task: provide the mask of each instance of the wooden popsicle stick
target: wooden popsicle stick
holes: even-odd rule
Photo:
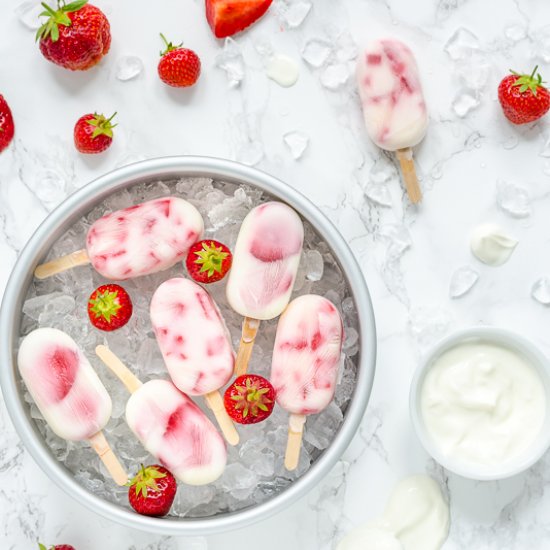
[[[72,268],[90,263],[90,261],[86,250],[80,250],[37,266],[34,273],[35,277],[39,279],[45,279],[54,275]]]
[[[234,446],[239,443],[239,435],[232,420],[229,416],[224,406],[223,399],[219,391],[214,391],[204,396],[209,407],[213,412],[216,418],[218,424],[226,440],[230,445]]]
[[[128,475],[111,448],[101,430],[88,439],[89,443],[101,459],[115,482],[120,486],[125,486],[128,482]]]
[[[407,148],[398,150],[395,152],[400,163],[402,173],[408,195],[412,203],[416,204],[420,202],[422,198],[422,194],[416,173],[412,150],[411,148]]]
[[[133,393],[142,386],[142,383],[122,362],[106,345],[98,345],[95,350],[96,354],[103,362],[124,384],[130,393]]]
[[[303,432],[306,416],[297,414],[291,414],[289,420],[288,438],[284,464],[287,470],[292,471],[296,469],[298,465],[301,449]]]
[[[242,334],[235,363],[235,374],[237,377],[246,373],[257,333],[260,325],[260,321],[246,316],[243,321]]]

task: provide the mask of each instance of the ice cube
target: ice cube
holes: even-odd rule
[[[532,49],[532,57],[542,59],[546,63],[550,63],[550,26],[547,25],[535,33],[535,38],[533,42]]]
[[[527,36],[527,30],[525,26],[517,24],[506,27],[504,32],[505,36],[512,42],[517,42],[523,39]]]
[[[31,0],[22,3],[16,7],[14,11],[20,23],[29,30],[35,31],[39,29],[42,23],[41,19],[39,18],[39,14],[44,11],[44,9],[40,2],[35,0]]]
[[[449,330],[451,323],[451,315],[447,310],[437,307],[420,307],[411,311],[409,322],[412,335],[422,348],[433,345],[437,341],[441,339]]]
[[[294,0],[282,14],[283,21],[286,27],[291,29],[300,27],[312,8],[312,4],[310,1],[302,0]]]
[[[302,57],[308,64],[316,68],[323,66],[330,56],[332,49],[331,43],[322,39],[314,38],[306,42],[302,49]]]
[[[531,201],[528,191],[524,188],[511,183],[500,181],[497,184],[496,198],[497,204],[504,212],[515,218],[524,218],[530,216],[532,212]]]
[[[121,81],[127,81],[131,80],[135,78],[141,74],[143,70],[143,64],[142,60],[138,57],[134,56],[122,56],[117,61],[115,70],[116,78]]]
[[[546,158],[550,158],[550,135],[549,135],[544,144],[539,154],[539,156]]]
[[[532,298],[538,302],[544,305],[550,305],[550,277],[542,277],[535,282],[532,287],[531,294]]]
[[[306,277],[309,281],[319,281],[323,277],[324,267],[324,260],[322,254],[317,250],[307,250],[305,254],[307,268],[307,272]]]
[[[388,187],[387,183],[380,183],[369,181],[366,185],[364,189],[365,194],[368,199],[372,202],[377,204],[381,206],[391,207],[392,203],[391,195]]]
[[[347,64],[343,63],[335,63],[327,66],[323,71],[320,79],[323,86],[330,90],[336,90],[346,84],[349,78],[349,70]]]
[[[298,131],[292,131],[284,134],[283,139],[291,154],[294,159],[297,160],[301,158],[306,150],[309,144],[309,137],[305,133]]]
[[[474,54],[473,56],[462,62],[457,63],[455,70],[461,84],[467,89],[474,91],[480,91],[485,88],[489,80],[491,72],[491,64],[487,61],[485,57],[480,54]]]
[[[479,280],[479,273],[475,270],[468,266],[463,266],[454,272],[451,277],[449,289],[449,294],[451,298],[458,298],[467,294]]]
[[[355,347],[358,341],[359,337],[357,330],[353,327],[345,327],[344,329],[345,339],[343,345],[343,350],[349,350],[354,347]]]
[[[215,66],[224,71],[227,77],[229,87],[232,88],[238,87],[244,78],[245,74],[245,69],[244,62],[240,46],[233,38],[226,38],[222,52],[217,55],[215,59]]]
[[[476,35],[475,35],[469,30],[463,27],[459,27],[452,35],[444,46],[444,50],[454,61],[466,59],[479,49],[479,41]]]
[[[515,148],[519,144],[519,140],[517,136],[515,135],[510,135],[506,137],[502,143],[503,148],[507,150],[511,150]]]
[[[452,108],[456,115],[462,118],[466,117],[466,115],[474,109],[478,107],[480,103],[479,99],[470,92],[463,92],[456,97],[452,103]]]

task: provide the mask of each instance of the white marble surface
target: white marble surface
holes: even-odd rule
[[[542,549],[550,547],[550,454],[526,474],[502,482],[474,483],[449,474],[430,461],[412,432],[407,406],[409,381],[422,353],[444,333],[477,323],[501,325],[527,335],[550,354],[549,309],[530,297],[533,282],[550,274],[550,120],[515,129],[502,118],[496,98],[496,86],[509,67],[528,71],[537,62],[550,81],[550,77],[550,3],[537,0],[317,0],[300,28],[288,29],[278,14],[297,0],[276,0],[268,16],[252,29],[235,38],[246,65],[241,85],[229,89],[225,73],[214,65],[224,45],[210,36],[200,0],[168,0],[152,3],[141,0],[96,0],[112,20],[113,49],[99,67],[81,75],[63,71],[44,61],[34,43],[33,32],[19,22],[15,11],[22,1],[5,0],[0,9],[0,89],[12,106],[16,121],[16,140],[0,157],[0,286],[4,285],[19,250],[49,211],[73,190],[107,171],[137,159],[173,154],[203,154],[253,162],[305,193],[335,222],[355,252],[367,279],[376,309],[379,338],[379,358],[372,400],[359,432],[332,475],[312,493],[281,514],[246,530],[198,539],[166,539],[124,529],[82,508],[52,484],[24,451],[3,408],[0,412],[0,534],[2,549],[29,549],[35,540],[73,543],[78,550],[115,550],[230,549],[242,547],[243,541],[259,540],[258,549],[330,550],[346,530],[379,514],[395,481],[410,473],[430,472],[448,488],[453,526],[445,550]],[[415,153],[426,197],[420,209],[412,208],[404,197],[393,160],[376,149],[365,136],[352,73],[357,43],[383,35],[394,35],[410,43],[418,57],[431,117],[427,138]],[[181,92],[163,87],[156,75],[160,31],[196,49],[203,61],[203,75],[196,89]],[[108,153],[93,159],[77,155],[72,144],[72,125],[81,114],[95,110],[119,113],[115,141]],[[497,222],[521,241],[510,262],[494,269],[480,264],[469,253],[468,236],[478,222]],[[265,77],[265,42],[300,62],[300,81],[286,90]],[[461,299],[449,299],[449,282],[453,271],[467,265],[479,272],[479,283]],[[525,189],[528,199],[511,215],[496,203],[499,181]],[[137,79],[122,83],[115,78],[117,61],[127,54],[142,58],[146,69]],[[300,57],[304,44],[315,37],[328,43],[328,57],[321,69],[310,66]],[[295,161],[283,141],[284,133],[298,130],[311,138],[303,158]],[[464,27],[461,41],[472,48],[444,47],[455,32]]]

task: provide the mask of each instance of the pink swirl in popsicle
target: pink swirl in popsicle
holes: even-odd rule
[[[18,366],[23,379],[29,391],[48,424],[57,435],[68,440],[85,440],[97,433],[106,425],[111,415],[112,405],[109,395],[87,359],[70,336],[60,330],[49,328],[39,328],[27,335],[21,344],[18,355]]]
[[[154,456],[180,480],[191,485],[201,485],[215,481],[224,471],[227,459],[225,443],[211,422],[197,406],[184,394],[179,391],[171,382],[164,380],[152,380],[139,387],[131,396],[126,407],[126,418],[129,426],[148,451]]]
[[[279,320],[273,354],[271,381],[276,391],[277,403],[290,413],[303,415],[316,414],[322,411],[332,400],[335,390],[342,346],[343,328],[341,317],[335,306],[326,298],[315,295],[305,295],[297,298],[291,302]]]
[[[359,58],[357,65],[357,80],[363,109],[365,124],[369,135],[376,145],[385,150],[394,151],[415,146],[424,138],[428,123],[427,111],[415,59],[410,49],[400,41],[391,38],[370,43]]]
[[[245,317],[258,320],[267,320],[278,316],[288,304],[296,276],[301,254],[304,235],[302,222],[294,210],[281,202],[268,202],[255,208],[247,215],[242,224],[235,248],[232,268],[229,274],[226,293],[229,303],[234,310]]]
[[[233,372],[235,358],[226,326],[217,306],[205,289],[191,280],[180,278],[173,278],[160,285],[153,295],[150,308],[152,326],[166,365],[174,384],[182,391],[192,396],[203,395],[219,389],[227,383]]]
[[[87,255],[94,268],[104,277],[115,280],[123,280],[164,270],[184,259],[190,246],[202,237],[204,226],[202,217],[195,207],[183,199],[172,197],[163,197],[108,214],[99,219],[90,227],[87,237]]]

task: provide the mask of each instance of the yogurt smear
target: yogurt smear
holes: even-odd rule
[[[388,502],[383,516],[369,523],[350,532],[338,545],[337,550],[439,550],[448,536],[449,526],[449,509],[438,485],[433,479],[425,475],[415,475],[404,479],[397,484],[392,493]]]
[[[421,388],[420,404],[423,421],[433,441],[443,454],[472,465],[487,467],[501,465],[522,455],[534,442],[540,434],[546,414],[546,396],[543,383],[536,369],[524,356],[510,348],[488,341],[473,340],[459,344],[443,353],[432,363]]]
[[[472,252],[479,260],[488,265],[496,267],[502,265],[508,261],[518,243],[517,240],[507,235],[499,226],[492,224],[482,224],[474,229],[471,238],[471,248]]]

